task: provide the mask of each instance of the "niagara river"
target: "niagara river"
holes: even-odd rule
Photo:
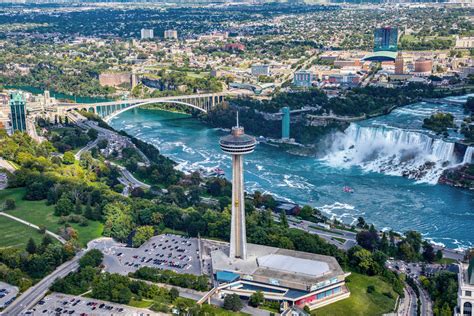
[[[380,229],[402,232],[417,230],[428,240],[452,248],[474,247],[474,192],[437,184],[437,180],[445,168],[472,161],[473,147],[468,147],[461,152],[455,150],[453,142],[461,137],[453,132],[444,140],[421,129],[422,119],[441,109],[452,113],[458,120],[462,113],[462,106],[436,105],[422,102],[397,109],[388,115],[352,124],[342,133],[334,135],[327,152],[317,157],[294,155],[279,148],[263,144],[258,144],[255,152],[245,157],[244,168],[246,190],[250,192],[257,190],[273,194],[279,198],[316,207],[329,216],[350,224],[361,216]],[[156,146],[162,153],[178,163],[177,168],[186,171],[217,167],[224,169],[227,179],[231,174],[231,157],[220,151],[218,140],[227,132],[209,128],[197,120],[186,115],[156,110],[140,109],[123,113],[109,121],[111,126]],[[352,187],[353,193],[343,191],[344,186]]]

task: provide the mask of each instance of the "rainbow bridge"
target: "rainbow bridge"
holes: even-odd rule
[[[217,105],[223,103],[225,100],[225,93],[213,93],[211,94],[201,94],[161,97],[157,98],[139,99],[130,99],[106,102],[90,103],[58,103],[57,106],[58,115],[63,116],[72,111],[86,111],[97,114],[106,121],[110,121],[110,119],[128,110],[145,105],[162,103],[177,104],[184,105],[196,110],[207,113],[211,109]]]

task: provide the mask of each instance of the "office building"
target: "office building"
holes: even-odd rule
[[[251,73],[252,75],[257,77],[262,75],[265,76],[270,76],[270,66],[265,64],[255,64],[251,66]]]
[[[281,109],[282,115],[282,139],[287,140],[290,138],[290,111],[289,107],[284,107]]]
[[[141,39],[144,40],[149,39],[153,39],[154,37],[153,29],[146,29],[142,28],[141,31]]]
[[[458,304],[455,310],[455,316],[474,316],[474,257],[472,257],[469,263],[460,263],[460,270],[458,276]]]
[[[165,30],[164,33],[164,39],[166,39],[177,40],[178,38],[178,34],[176,30]]]
[[[12,93],[10,96],[10,108],[11,124],[13,131],[26,131],[26,101],[21,93]]]
[[[299,71],[295,72],[293,82],[294,85],[298,87],[305,87],[307,88],[312,86],[313,76],[311,72],[302,70],[303,71]]]

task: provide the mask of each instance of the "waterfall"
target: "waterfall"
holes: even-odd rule
[[[474,154],[474,147],[469,146],[468,148],[467,146],[463,159],[462,164],[472,163],[472,159]]]
[[[342,167],[359,166],[365,170],[398,176],[404,176],[428,183],[436,184],[443,170],[459,162],[454,153],[455,144],[438,139],[434,139],[423,133],[379,126],[371,126],[365,127],[352,123],[343,134],[338,136],[332,145],[331,152],[323,159],[328,163],[336,167]]]

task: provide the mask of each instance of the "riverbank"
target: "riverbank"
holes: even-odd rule
[[[330,218],[334,218],[349,224],[355,222],[360,215],[382,230],[391,230],[404,232],[410,229],[420,231],[425,237],[452,248],[466,248],[474,246],[474,238],[468,233],[474,223],[471,215],[474,194],[446,186],[420,184],[408,179],[371,172],[367,172],[358,167],[333,167],[325,161],[309,156],[289,154],[275,146],[258,146],[253,154],[246,156],[244,169],[246,182],[246,187],[249,192],[259,191],[269,193],[280,199],[285,199],[303,205],[308,204],[317,208]],[[218,139],[227,132],[217,128],[210,129],[197,120],[185,115],[153,110],[139,109],[135,112],[126,112],[111,120],[110,125],[118,130],[123,129],[129,134],[155,146],[165,155],[176,162],[179,169],[187,171],[220,167],[228,178],[231,173],[230,159],[219,150]],[[345,185],[354,189],[354,193],[346,193],[342,190]]]

